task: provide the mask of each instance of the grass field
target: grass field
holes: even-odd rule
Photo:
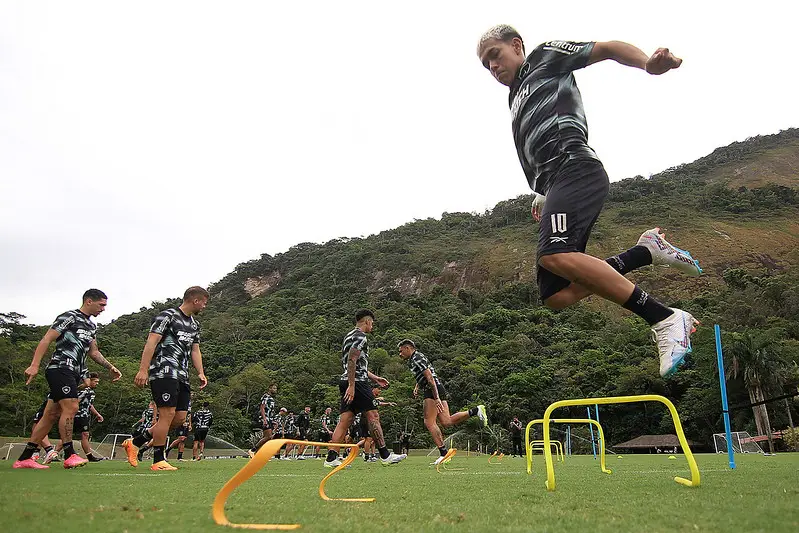
[[[702,481],[699,488],[688,488],[673,482],[674,475],[689,476],[684,457],[669,461],[666,455],[608,456],[613,475],[601,474],[597,460],[577,455],[556,466],[557,492],[546,492],[543,457],[535,456],[533,476],[524,474],[524,459],[506,457],[499,466],[489,465],[485,458],[455,458],[451,465],[464,470],[437,473],[422,456],[391,467],[356,461],[351,469],[339,473],[327,483],[329,497],[376,497],[375,503],[324,502],[318,497],[317,486],[325,472],[320,461],[272,461],[231,496],[226,509],[231,522],[258,523],[302,523],[302,532],[499,532],[533,531],[582,532],[761,531],[770,533],[799,531],[799,454],[783,454],[773,457],[739,455],[735,472],[728,469],[725,455],[697,455]],[[231,530],[214,524],[209,510],[217,490],[245,463],[245,459],[176,463],[182,469],[169,473],[150,473],[147,462],[134,469],[119,461],[98,463],[67,472],[58,463],[48,471],[12,470],[12,461],[0,461],[0,523],[3,531],[39,533],[44,530],[68,532],[216,532]]]

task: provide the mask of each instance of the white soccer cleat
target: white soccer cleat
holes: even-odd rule
[[[636,244],[645,247],[650,251],[653,265],[664,265],[675,268],[690,276],[698,276],[703,272],[700,267],[698,261],[693,258],[689,252],[678,248],[669,243],[665,238],[665,234],[660,233],[660,228],[654,228],[643,233]]]
[[[689,336],[696,331],[695,325],[700,323],[692,315],[679,309],[673,309],[673,314],[652,326],[653,340],[657,343],[660,359],[660,376],[667,377],[672,376],[683,363],[685,358],[692,350]]]
[[[488,419],[486,410],[484,404],[483,406],[482,404],[477,406],[478,411],[477,415],[478,419],[482,422],[483,426],[486,427],[488,426]]]
[[[54,450],[50,450],[45,456],[43,462],[42,460],[42,464],[48,464],[52,462],[58,458],[58,454],[59,453]]]
[[[329,461],[325,460],[324,464],[323,462],[324,467],[331,468],[335,468],[339,466],[343,463],[343,461],[340,456],[337,456],[333,461]]]
[[[450,458],[449,458],[445,455],[446,456],[441,456],[435,460],[432,464],[432,465],[436,466],[442,463],[449,462]]]
[[[392,452],[387,458],[383,459],[381,457],[381,462],[384,467],[389,465],[398,463],[405,459],[408,456],[405,454],[396,454]]]

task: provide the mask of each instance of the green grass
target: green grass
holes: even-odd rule
[[[318,482],[325,473],[320,461],[290,462],[272,461],[231,496],[226,509],[231,522],[301,523],[305,532],[502,532],[531,531],[584,532],[761,531],[770,533],[799,531],[799,454],[783,454],[773,457],[737,455],[738,469],[730,471],[723,455],[697,455],[702,481],[699,488],[687,488],[672,481],[675,475],[690,477],[684,457],[669,461],[666,455],[608,456],[613,475],[602,474],[592,457],[575,456],[556,466],[557,492],[546,492],[543,457],[535,456],[533,476],[525,475],[523,459],[505,458],[499,466],[488,465],[485,458],[456,458],[451,465],[465,470],[437,473],[423,457],[412,457],[402,464],[390,467],[356,461],[353,467],[332,477],[326,490],[331,497],[376,496],[375,503],[324,502],[317,495]],[[163,532],[226,531],[211,520],[211,503],[219,487],[246,463],[242,459],[179,463],[180,472],[151,473],[146,462],[136,470],[119,461],[91,464],[78,470],[66,471],[59,464],[47,471],[12,470],[10,461],[0,461],[0,501],[3,531],[28,532],[56,530],[61,533],[94,531]]]

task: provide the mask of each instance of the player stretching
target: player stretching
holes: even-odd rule
[[[273,431],[275,428],[277,414],[277,407],[274,397],[277,393],[278,387],[276,383],[272,383],[267,392],[262,396],[259,408],[261,425],[262,425],[263,436],[247,453],[252,458],[255,454],[265,443],[273,438]]]
[[[204,458],[205,441],[213,421],[213,415],[209,408],[209,404],[207,401],[202,403],[202,409],[196,411],[192,417],[192,424],[194,428],[193,460],[200,460]]]
[[[651,326],[659,351],[661,377],[673,375],[691,350],[690,336],[698,322],[686,311],[666,307],[624,277],[626,273],[649,264],[672,266],[691,276],[698,276],[702,270],[690,254],[671,245],[657,227],[643,233],[636,246],[604,261],[584,253],[589,236],[608,194],[609,179],[596,153],[587,145],[587,126],[581,98],[572,71],[608,59],[658,75],[679,67],[683,61],[661,47],[650,57],[633,45],[618,41],[596,42],[547,41],[526,55],[522,37],[509,25],[499,25],[488,30],[478,42],[478,55],[483,65],[501,83],[510,88],[509,101],[514,139],[521,164],[534,195],[532,214],[536,221],[540,221],[537,254],[537,280],[542,301],[550,308],[562,309],[591,294],[596,294],[637,314]]]
[[[473,408],[450,415],[447,399],[446,389],[437,376],[433,367],[425,355],[417,350],[414,342],[409,339],[404,339],[398,343],[400,357],[407,362],[415,377],[416,383],[413,393],[414,398],[418,397],[418,392],[422,388],[424,401],[423,405],[424,423],[440,452],[440,456],[433,464],[439,464],[447,454],[448,450],[444,444],[444,439],[438,423],[445,427],[450,427],[468,420],[472,416],[477,416],[484,427],[488,425],[487,413],[483,404]]]
[[[124,441],[122,445],[132,466],[138,466],[137,453],[138,447],[145,443],[148,437],[152,437],[153,457],[152,470],[178,470],[166,461],[164,454],[167,434],[170,428],[176,428],[184,423],[190,400],[189,360],[197,371],[201,389],[207,385],[200,348],[200,326],[193,316],[201,313],[208,303],[209,293],[204,289],[195,285],[185,291],[182,304],[178,308],[165,310],[154,319],[141,357],[140,368],[134,380],[135,386],[144,387],[148,380],[158,412],[156,424],[142,436]]]
[[[107,297],[101,290],[91,289],[84,293],[81,309],[65,312],[58,317],[37,346],[31,364],[25,371],[26,385],[30,383],[38,372],[40,363],[51,343],[56,342],[55,350],[44,374],[50,388],[50,396],[41,419],[34,429],[31,439],[12,468],[24,468],[41,469],[50,467],[37,463],[31,456],[38,451],[39,444],[57,421],[64,451],[64,469],[82,466],[88,462],[74,452],[73,441],[74,418],[78,410],[78,384],[87,379],[86,355],[111,372],[116,382],[121,376],[120,371],[104,358],[97,347],[96,338],[96,326],[91,319],[103,312],[107,304]]]
[[[373,330],[374,315],[371,310],[363,309],[357,312],[355,316],[356,327],[345,336],[342,348],[342,360],[343,372],[340,379],[339,387],[341,394],[341,415],[331,439],[333,443],[342,443],[356,413],[360,413],[367,418],[369,431],[377,447],[384,466],[402,461],[407,456],[391,453],[386,446],[374,397],[369,382],[372,381],[385,388],[389,385],[387,380],[368,371],[368,344],[366,334]],[[329,467],[339,466],[342,462],[338,455],[338,448],[330,447],[324,466]]]

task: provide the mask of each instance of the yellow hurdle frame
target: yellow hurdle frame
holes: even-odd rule
[[[322,443],[287,439],[273,439],[265,443],[252,459],[222,487],[215,497],[212,509],[212,515],[216,524],[237,528],[264,530],[291,530],[300,528],[301,524],[235,524],[228,521],[225,514],[225,503],[232,492],[266,465],[269,460],[286,444],[292,444],[346,448],[351,448],[350,453],[343,462],[324,477],[320,483],[318,491],[321,498],[327,501],[374,502],[374,498],[329,498],[324,490],[325,485],[329,478],[352,463],[359,454],[359,446],[355,444]]]
[[[580,423],[591,424],[597,428],[600,442],[600,466],[603,473],[611,474],[613,472],[606,468],[606,463],[605,440],[602,427],[596,420],[590,419],[552,419],[551,422],[556,423],[561,423],[576,424]],[[536,424],[543,424],[544,419],[537,419],[527,423],[525,434],[525,440],[526,446],[529,441],[530,431],[531,427]],[[532,452],[531,454],[532,443],[528,446],[527,463],[527,473],[532,474]],[[544,441],[533,441],[533,443],[538,442],[546,442]],[[549,441],[552,443],[560,441]]]
[[[499,453],[499,456],[497,451],[495,451],[488,459],[488,464],[495,465],[500,464],[505,454],[503,453]],[[492,458],[494,458],[495,456],[497,460],[496,462],[492,462]]]
[[[563,446],[561,442],[557,440],[550,442],[550,446],[555,448],[556,456],[556,460],[563,462],[565,462],[565,455],[563,450]],[[537,449],[543,452],[544,440],[534,440],[530,442],[529,449],[533,450]]]
[[[450,469],[446,468],[446,465],[457,452],[457,449],[453,448],[450,448],[444,458],[440,463],[436,465],[436,471],[440,473],[442,468],[446,471],[447,470],[464,470],[461,468],[454,468]]]
[[[688,444],[676,409],[671,401],[660,395],[637,395],[635,396],[626,396],[595,398],[590,398],[563,400],[552,403],[546,410],[543,417],[543,436],[547,445],[544,450],[547,469],[547,475],[546,486],[549,491],[554,491],[556,487],[555,481],[554,468],[550,446],[549,432],[552,412],[558,408],[570,406],[580,406],[598,404],[634,403],[638,402],[655,401],[662,403],[667,407],[672,417],[677,435],[684,454],[687,460],[691,474],[691,480],[677,476],[673,479],[678,483],[690,487],[696,487],[700,485],[700,475],[698,467]]]

